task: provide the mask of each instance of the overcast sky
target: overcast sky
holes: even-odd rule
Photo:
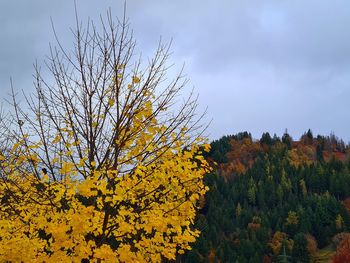
[[[350,1],[294,0],[286,1],[206,0],[127,0],[127,12],[138,43],[138,48],[144,54],[149,54],[156,46],[160,36],[165,40],[173,39],[172,49],[173,53],[171,61],[180,66],[185,63],[185,71],[190,79],[189,90],[193,87],[198,94],[201,109],[208,107],[208,119],[212,119],[212,123],[208,131],[212,139],[246,130],[250,131],[255,138],[260,138],[262,132],[267,131],[281,136],[285,129],[296,139],[310,127],[316,134],[326,135],[332,132],[346,141],[350,140]],[[1,97],[5,98],[10,90],[9,78],[12,77],[16,89],[30,93],[33,89],[32,81],[33,65],[36,59],[40,64],[48,53],[49,42],[54,42],[50,21],[51,16],[60,39],[68,47],[72,47],[72,37],[69,27],[74,27],[74,0],[49,1],[45,0],[0,0],[0,83]],[[83,21],[88,17],[96,18],[110,7],[114,15],[120,16],[124,1],[116,0],[77,0],[79,15]]]

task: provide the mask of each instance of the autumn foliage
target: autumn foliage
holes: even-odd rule
[[[28,109],[21,108],[13,95],[14,114],[10,118],[16,120],[17,126],[10,125],[6,146],[0,154],[0,262],[25,262],[159,262],[165,259],[171,260],[189,248],[200,232],[192,227],[199,202],[208,189],[203,183],[203,175],[211,169],[201,154],[210,149],[201,136],[200,118],[195,117],[196,102],[190,95],[173,113],[171,109],[185,84],[180,75],[166,85],[164,80],[167,67],[168,47],[163,45],[159,46],[154,57],[146,68],[141,70],[141,61],[131,61],[135,44],[128,30],[127,22],[115,25],[109,14],[102,33],[97,33],[95,26],[86,27],[92,31],[81,30],[79,23],[76,33],[76,50],[72,55],[59,48],[52,51],[49,66],[54,82],[50,84],[42,78],[40,70],[36,68],[36,92],[28,101]]]
[[[317,247],[317,242],[314,237],[310,234],[306,234],[305,236],[307,243],[307,249],[311,257],[311,258],[315,258],[317,254],[318,246]]]
[[[348,234],[350,218],[348,213],[350,192],[349,181],[349,162],[338,157],[347,155],[350,147],[333,135],[314,137],[310,129],[296,142],[285,132],[281,138],[276,135],[271,136],[265,132],[259,140],[253,139],[249,132],[240,132],[236,134],[224,136],[218,140],[212,142],[210,152],[206,156],[208,160],[217,162],[216,171],[207,175],[205,181],[211,190],[206,196],[206,202],[197,218],[197,224],[203,232],[191,251],[187,251],[179,261],[186,262],[199,262],[215,254],[214,260],[218,262],[298,262],[329,261],[333,255],[332,246],[336,247]],[[325,159],[325,152],[335,156],[335,158]],[[332,238],[334,243],[330,244]]]
[[[289,239],[288,240],[287,234],[286,234],[282,232],[278,231],[276,232],[275,232],[269,244],[269,245],[271,248],[274,255],[279,255],[280,252],[282,248],[283,242],[286,242],[286,244],[289,250],[291,250],[293,246],[293,240]]]
[[[350,262],[350,239],[349,234],[347,237],[342,240],[340,244],[338,245],[336,253],[333,258],[333,263],[339,263]]]
[[[219,164],[219,169],[222,175],[229,179],[233,175],[237,175],[241,174],[245,172],[253,165],[255,158],[258,153],[262,151],[261,145],[253,141],[250,137],[247,137],[242,139],[230,138],[230,146],[231,150],[226,154],[228,162],[224,164]]]
[[[286,152],[288,162],[296,168],[303,166],[307,166],[312,165],[321,160],[328,162],[332,160],[337,160],[345,163],[349,158],[349,152],[343,141],[338,139],[335,135],[325,136],[318,136],[314,138],[310,130],[301,136],[300,140],[294,141],[287,132],[282,140],[276,136],[272,138],[268,133],[264,133],[260,140],[254,140],[249,132],[243,132],[230,136],[225,136],[219,140],[213,142],[213,147],[209,159],[211,161],[216,161],[217,171],[227,180],[231,180],[236,176],[246,173],[254,164],[257,159],[270,151],[279,153]]]
[[[79,179],[77,171],[72,163],[65,161],[58,175],[65,176],[61,181],[53,182],[44,173],[39,179],[25,169],[35,156],[25,157],[22,147],[12,149],[10,156],[19,156],[8,159],[2,155],[1,170],[7,176],[2,179],[0,195],[2,201],[0,228],[1,235],[0,248],[0,261],[8,260],[29,262],[40,261],[79,261],[83,259],[91,259],[112,260],[118,258],[121,262],[136,261],[160,261],[162,256],[171,259],[177,253],[190,248],[189,243],[194,241],[199,232],[190,228],[195,213],[196,201],[206,190],[201,181],[206,164],[198,157],[194,159],[199,148],[194,147],[190,150],[183,152],[170,150],[164,154],[164,158],[153,165],[145,166],[139,165],[134,172],[119,177],[117,171],[106,167],[92,170],[84,180]]]

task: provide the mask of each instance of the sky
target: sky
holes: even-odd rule
[[[211,139],[217,139],[222,136],[247,130],[257,139],[266,131],[281,136],[286,129],[293,138],[297,139],[310,128],[314,134],[328,135],[332,132],[349,143],[350,136],[350,1],[302,0],[269,1],[231,0],[127,0],[127,14],[137,42],[137,48],[145,58],[154,51],[160,38],[165,41],[172,41],[172,53],[171,62],[175,64],[175,69],[185,64],[185,73],[190,80],[187,88],[199,94],[199,111],[207,109],[206,121],[212,121],[207,131]],[[52,20],[60,41],[68,48],[73,48],[73,39],[70,29],[75,25],[74,0],[49,1],[45,0],[0,0],[0,99],[9,99],[11,77],[15,88],[28,94],[33,91],[33,63],[37,62],[44,68],[44,59],[49,53],[49,43],[55,42],[50,20]],[[124,1],[118,0],[76,0],[80,19],[84,22],[89,17],[97,21],[110,7],[114,16],[121,17]],[[169,71],[170,79],[174,71]]]

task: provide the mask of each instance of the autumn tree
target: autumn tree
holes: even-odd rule
[[[292,211],[289,211],[288,213],[288,217],[286,219],[286,225],[297,225],[299,222],[298,216],[296,212]]]
[[[341,215],[339,214],[338,214],[335,220],[335,223],[337,230],[341,230],[343,228],[344,222],[344,221]]]
[[[307,243],[307,249],[309,256],[310,254],[311,259],[314,259],[317,255],[318,248],[316,239],[310,234],[306,234],[305,236]]]
[[[235,212],[236,218],[239,218],[242,212],[242,208],[239,202],[236,207]]]
[[[284,242],[287,246],[288,250],[291,250],[293,246],[293,240],[288,239],[286,234],[282,232],[276,231],[278,232],[275,232],[269,244],[269,245],[271,248],[274,255],[278,255],[282,249]]]
[[[74,33],[75,41],[73,50],[65,49],[56,36],[57,46],[52,48],[46,64],[51,75],[42,74],[39,66],[35,66],[35,94],[26,97],[26,106],[20,105],[14,93],[13,100],[14,113],[7,119],[16,124],[4,126],[8,146],[0,155],[0,202],[0,261],[51,262],[111,261],[116,262],[159,262],[164,259],[174,259],[178,253],[184,253],[200,233],[192,227],[199,199],[207,190],[202,181],[203,176],[210,168],[200,153],[210,150],[201,135],[205,127],[201,125],[202,115],[197,115],[197,99],[191,94],[181,102],[181,94],[187,82],[181,71],[172,81],[168,75],[169,45],[160,43],[153,57],[144,64],[135,54],[136,44],[126,18],[115,23],[110,12],[98,28],[91,20],[85,27],[78,21]]]
[[[333,257],[333,263],[337,263],[350,262],[350,239],[348,235],[347,237],[343,239],[339,245],[338,245],[336,253]]]

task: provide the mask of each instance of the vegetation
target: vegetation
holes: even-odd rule
[[[226,136],[212,143],[212,147],[206,158],[215,165],[215,172],[206,175],[205,180],[210,189],[206,196],[206,201],[197,217],[196,226],[202,233],[191,250],[182,258],[184,262],[250,262],[312,262],[317,260],[323,248],[338,249],[333,262],[343,262],[349,252],[346,232],[350,231],[349,201],[345,198],[350,197],[350,176],[349,147],[334,135],[314,137],[310,129],[296,142],[286,132],[281,138],[264,133],[260,140],[253,140],[250,134],[246,132],[231,136]],[[334,253],[328,253],[328,261]],[[336,236],[337,242],[333,242]]]
[[[78,24],[74,35],[76,39],[73,52],[69,52],[58,43],[58,48],[52,48],[47,66],[52,75],[45,79],[37,66],[35,80],[36,95],[27,97],[27,108],[21,108],[14,94],[13,98],[14,114],[2,118],[0,165],[0,262],[157,262],[174,259],[176,254],[182,254],[199,235],[199,231],[192,227],[198,202],[207,190],[203,182],[203,175],[211,170],[201,153],[210,149],[201,136],[203,129],[200,124],[201,116],[196,115],[196,100],[190,95],[181,106],[175,102],[186,82],[181,73],[172,81],[166,82],[168,46],[160,44],[148,65],[134,59],[135,44],[126,21],[115,24],[108,13],[108,19],[102,23],[103,31],[99,33],[92,22],[84,29]]]
[[[135,42],[125,19],[115,24],[109,12],[106,20],[101,19],[101,32],[90,22],[83,28],[77,18],[74,48],[71,52],[58,41],[46,62],[50,76],[42,74],[39,66],[35,67],[35,94],[26,97],[26,107],[20,106],[16,94],[12,94],[13,112],[0,117],[0,262],[236,262],[240,263],[303,262],[350,262],[350,147],[334,135],[317,137],[309,129],[297,142],[286,132],[280,137],[264,132],[260,140],[254,140],[248,131],[224,137],[208,145],[202,135],[205,128],[201,125],[202,115],[196,114],[197,102],[191,93],[181,105],[176,101],[187,82],[181,71],[171,82],[167,78],[169,45],[160,44],[147,64],[135,58]]]

